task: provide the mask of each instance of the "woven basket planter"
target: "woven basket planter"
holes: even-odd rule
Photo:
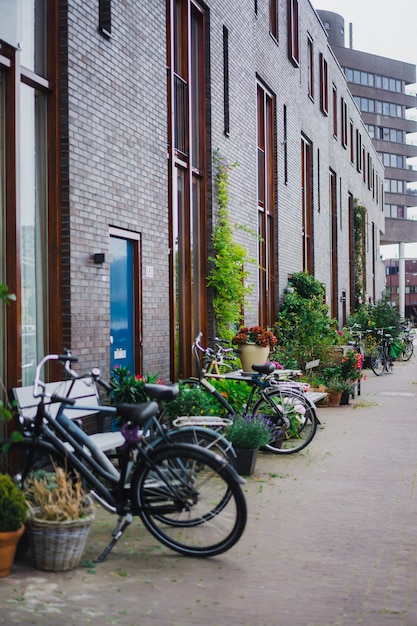
[[[79,564],[84,550],[87,538],[94,516],[93,514],[83,519],[66,521],[51,521],[36,518],[36,513],[30,517],[27,525],[30,541],[34,566],[39,570],[56,571],[62,571],[74,568]]]

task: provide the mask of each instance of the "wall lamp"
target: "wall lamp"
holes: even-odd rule
[[[111,263],[113,259],[113,256],[107,253],[94,253],[92,256],[94,264],[97,265],[101,265],[105,263]]]

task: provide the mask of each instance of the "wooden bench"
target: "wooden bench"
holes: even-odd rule
[[[61,381],[46,384],[46,390],[48,394],[55,393],[60,396],[75,399],[74,407],[64,412],[70,420],[81,420],[94,415],[96,419],[97,432],[89,435],[90,440],[102,451],[107,453],[122,445],[125,441],[123,435],[119,432],[103,432],[103,419],[100,411],[95,408],[101,404],[96,385],[90,377],[85,379]],[[12,388],[9,392],[9,398],[12,403],[19,421],[35,419],[39,398],[33,398],[33,386]],[[49,403],[48,411],[51,416],[55,417],[60,407],[60,403]],[[84,408],[76,409],[77,405]],[[44,404],[48,404],[47,398]]]

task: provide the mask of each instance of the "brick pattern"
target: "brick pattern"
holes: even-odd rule
[[[90,255],[108,250],[109,227],[117,227],[141,235],[142,267],[153,266],[154,278],[148,278],[142,270],[143,340],[143,370],[169,377],[169,334],[168,213],[165,3],[155,0],[146,3],[112,2],[112,38],[108,39],[98,32],[98,4],[68,0],[62,7],[61,32],[62,170],[64,337],[86,368],[109,361],[109,265],[94,266]],[[259,3],[257,16],[252,2],[209,0],[206,4],[208,32],[209,120],[209,156],[218,147],[226,161],[240,163],[230,176],[230,208],[233,219],[256,232],[257,222],[256,79],[275,96],[277,135],[277,195],[276,218],[277,261],[277,307],[289,273],[302,270],[302,241],[300,140],[303,133],[313,144],[315,275],[326,284],[330,295],[330,240],[328,172],[332,166],[338,179],[339,230],[338,243],[339,267],[339,289],[348,291],[348,191],[368,208],[368,222],[383,230],[383,214],[350,161],[349,151],[333,138],[330,95],[330,116],[324,117],[319,108],[319,52],[323,52],[329,64],[329,90],[333,81],[340,96],[348,102],[348,113],[361,133],[381,180],[384,173],[351,97],[343,74],[328,46],[326,35],[308,0],[300,0],[300,68],[293,67],[287,56],[286,3],[279,3],[279,42],[269,35],[268,3]],[[229,29],[230,89],[230,136],[223,133],[223,25]],[[313,37],[315,62],[315,102],[307,96],[307,32]],[[256,260],[258,239],[240,229],[235,236]],[[288,182],[284,183],[283,108],[287,107]],[[247,323],[257,322],[257,293],[254,289],[247,313]],[[376,283],[380,292],[383,287],[384,270],[377,265]],[[258,269],[250,265],[251,279],[256,283]],[[367,267],[371,267],[371,251],[368,245]],[[318,182],[318,154],[320,154],[320,186]],[[211,202],[213,190],[208,186],[208,197]],[[369,294],[373,287],[368,277]]]

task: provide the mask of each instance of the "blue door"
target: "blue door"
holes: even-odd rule
[[[135,312],[134,307],[135,301],[134,278],[134,241],[122,238],[110,236],[110,253],[113,257],[110,266],[110,299],[111,303],[110,310],[110,364],[112,368],[117,365],[123,367],[128,367],[131,373],[135,375]]]

